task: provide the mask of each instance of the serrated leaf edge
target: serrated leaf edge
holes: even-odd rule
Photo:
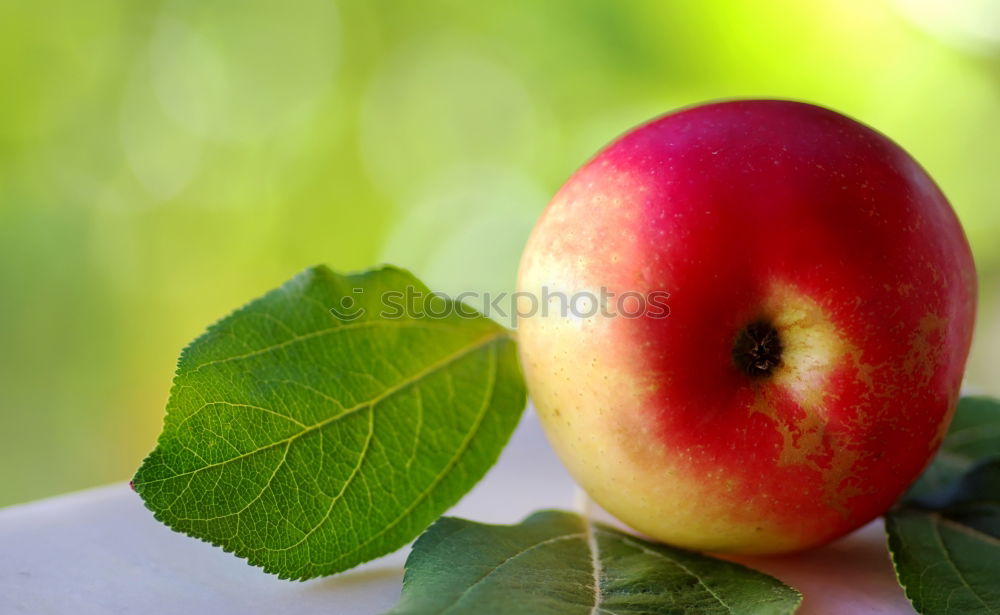
[[[245,553],[218,541],[177,528],[164,518],[161,511],[153,509],[142,495],[142,483],[136,479],[153,454],[161,445],[165,432],[161,432],[151,453],[144,457],[130,484],[139,496],[146,508],[151,511],[155,519],[173,531],[211,545],[283,580],[307,581],[317,576],[286,574],[265,564],[251,561],[252,553]],[[275,293],[281,292],[288,287],[300,284],[309,275],[331,276],[336,275],[328,266],[320,264],[307,268],[277,287],[248,301],[218,319],[210,325],[183,348],[176,362],[172,384],[168,396],[168,400],[173,398],[180,385],[177,381],[185,361],[190,351],[201,339],[210,334],[217,333],[222,323],[243,312],[251,305]],[[456,454],[435,480],[431,488],[426,491],[391,524],[376,536],[380,535],[403,520],[430,491],[451,469],[467,448],[471,439],[478,431],[485,415],[485,411],[479,413],[477,420]],[[465,347],[466,352],[458,351],[450,356],[457,360],[475,351],[491,344],[508,342],[515,343],[515,332],[491,321],[497,330],[493,333]],[[366,270],[344,274],[344,278],[359,275],[373,275],[384,272],[395,272],[413,277],[415,281],[420,282],[409,270],[391,264],[383,264]],[[494,358],[490,391],[484,406],[487,410],[497,374],[498,366]],[[351,554],[370,543],[373,538],[340,557]],[[451,364],[450,362],[438,363],[439,369]],[[335,574],[349,569],[351,567],[328,573]],[[170,412],[168,403],[164,423]],[[405,546],[407,540],[395,548]],[[452,505],[463,495],[458,495]]]
[[[897,552],[893,547],[893,542],[898,541],[903,549],[903,541],[898,535],[894,536],[890,530],[891,516],[895,514],[914,514],[926,516],[931,519],[937,541],[941,549],[947,556],[945,560],[955,572],[965,586],[979,601],[983,602],[977,592],[970,586],[961,572],[953,562],[940,534],[939,525],[946,525],[956,530],[979,539],[983,539],[1000,547],[1000,540],[994,537],[962,524],[946,518],[936,511],[926,511],[913,509],[894,510],[887,514],[885,527],[887,540],[886,542],[895,576],[907,600],[916,612],[921,612],[914,603],[915,598],[912,594],[912,588],[902,581],[899,570],[899,562],[897,558]]]

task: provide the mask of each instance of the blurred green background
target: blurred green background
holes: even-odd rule
[[[338,0],[128,2],[124,0],[0,0],[0,460],[0,506],[128,477],[155,442],[178,351],[209,323],[314,263],[351,271],[386,260],[408,266],[441,291],[510,288],[523,240],[547,199],[573,170],[609,139],[641,121],[681,105],[724,96],[779,96],[819,102],[870,123],[896,139],[930,170],[958,209],[977,254],[982,290],[979,326],[968,381],[983,390],[1000,394],[1000,240],[1000,6],[990,0],[716,1],[509,0],[501,3]]]

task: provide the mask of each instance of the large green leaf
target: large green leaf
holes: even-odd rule
[[[218,545],[283,578],[302,579],[339,572],[404,546],[468,491],[495,461],[524,409],[525,393],[510,333],[490,320],[434,295],[408,272],[387,267],[345,277],[316,266],[212,326],[182,353],[159,443],[136,474],[133,485],[157,518],[172,528]],[[406,296],[424,299],[407,303],[424,311],[400,309]]]
[[[799,593],[773,578],[740,565],[649,542],[570,513],[544,510],[514,526],[485,525],[457,518],[442,518],[418,539],[407,561],[402,598],[389,615],[473,614],[478,615],[606,615],[625,614],[776,615],[793,613],[801,600]]]
[[[958,479],[979,460],[991,457],[1000,457],[1000,401],[989,397],[969,396],[960,400],[949,430],[936,457],[918,480],[910,489],[905,499],[910,500],[923,498],[945,488]]]
[[[1000,613],[1000,459],[988,458],[973,467],[958,481],[932,495],[909,501],[905,507],[889,512],[886,517],[889,546],[899,580],[917,611],[925,615]]]

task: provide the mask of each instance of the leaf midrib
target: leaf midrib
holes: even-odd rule
[[[601,589],[601,579],[603,575],[603,567],[600,558],[599,546],[596,539],[593,522],[589,517],[584,517],[583,521],[585,525],[586,535],[586,540],[590,554],[591,563],[594,588],[594,603],[589,615],[596,615],[602,610],[601,605],[603,601],[603,597]]]
[[[153,484],[182,477],[225,465],[260,453],[283,444],[288,444],[307,434],[327,426],[355,413],[377,404],[391,396],[421,381],[436,372],[443,369],[491,343],[509,337],[509,331],[501,330],[479,339],[469,345],[463,347],[395,384],[373,398],[345,409],[340,413],[313,424],[291,435],[240,455],[183,472],[160,478],[142,481],[142,485]]]
[[[425,322],[414,320],[391,321],[387,320],[364,320],[366,321],[351,322],[309,332],[302,334],[296,334],[286,340],[242,354],[206,361],[190,369],[189,373],[195,373],[208,366],[246,359],[264,354],[305,341],[326,335],[342,332],[374,327],[423,328],[436,330],[457,328],[441,324],[429,324]]]

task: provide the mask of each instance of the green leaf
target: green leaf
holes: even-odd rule
[[[793,613],[802,599],[799,593],[771,577],[734,563],[652,543],[564,511],[541,511],[514,526],[487,525],[450,517],[440,519],[417,540],[407,561],[402,598],[389,615],[457,614],[494,615],[550,615],[679,614],[773,615]]]
[[[339,572],[404,546],[468,491],[496,460],[525,407],[525,391],[510,333],[487,318],[432,294],[408,272],[390,267],[344,276],[316,266],[215,324],[182,353],[158,444],[134,477],[134,487],[158,519],[170,527],[219,546],[283,578],[303,579]],[[407,311],[400,310],[406,295],[424,298]]]
[[[915,502],[911,506],[939,512],[942,516],[1000,539],[1000,460],[988,459],[975,466],[958,481],[946,489]]]
[[[1000,400],[981,396],[968,396],[961,399],[947,435],[942,444],[942,449],[953,455],[973,461],[987,457],[1000,456]]]
[[[1000,613],[1000,583],[996,572],[1000,569],[1000,541],[943,517],[938,513],[905,509],[889,513],[886,520],[890,548],[898,576],[907,596],[918,613],[925,615]]]
[[[930,465],[907,493],[904,500],[916,500],[927,496],[947,487],[953,482],[957,480],[979,460],[991,457],[1000,457],[1000,401],[988,397],[968,396],[960,400],[948,432],[942,443],[940,450]]]
[[[900,582],[917,611],[926,615],[964,613],[1000,613],[1000,467],[1000,460],[994,458],[981,461],[955,483],[933,495],[909,502],[907,507],[889,512],[886,517],[889,546]]]
[[[934,461],[903,499],[901,507],[888,513],[886,519],[889,547],[900,583],[917,611],[925,615],[960,613],[1000,613],[1000,578],[995,571],[1000,570],[1000,401],[983,397],[967,397],[960,400],[953,422]]]

